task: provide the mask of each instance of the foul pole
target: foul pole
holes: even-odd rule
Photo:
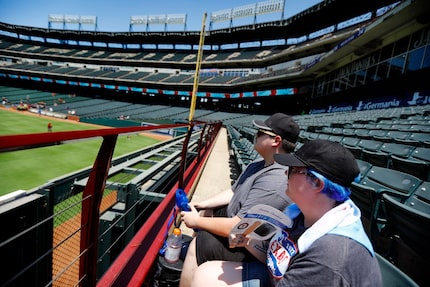
[[[202,22],[202,26],[201,30],[197,56],[195,72],[193,88],[191,102],[189,117],[189,122],[192,122],[193,120],[196,103],[197,93],[199,81],[200,70],[202,58],[204,41],[205,35],[205,25],[207,13],[204,13]]]

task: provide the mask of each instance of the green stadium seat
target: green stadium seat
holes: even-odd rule
[[[387,153],[379,151],[371,151],[364,149],[362,151],[362,160],[366,161],[375,166],[385,167],[385,168],[389,167],[390,157]]]
[[[360,182],[360,184],[375,188],[378,193],[387,193],[403,201],[411,195],[418,187],[422,182],[422,180],[410,174],[386,168],[374,166],[368,171],[365,178]]]
[[[430,256],[430,244],[429,246],[430,238],[430,213],[423,212],[414,208],[413,206],[402,203],[393,197],[387,194],[382,194],[382,201],[385,211],[387,221],[384,230],[384,232],[394,238],[400,238],[402,242],[422,258],[428,259]]]
[[[391,162],[391,169],[407,173],[415,176],[421,179],[422,180],[429,180],[430,174],[430,163],[425,161],[412,158],[404,158],[393,155],[390,160]]]
[[[428,162],[430,162],[430,148],[422,147],[416,147],[412,153],[411,152],[410,158],[421,160]]]
[[[395,143],[384,143],[381,147],[379,151],[384,152],[390,155],[393,155],[405,158],[408,158],[411,154],[415,148],[414,146],[406,145]]]
[[[346,137],[343,137],[340,143],[350,150],[356,159],[361,159],[361,148],[357,146],[360,141],[360,139],[356,137],[348,136],[344,136]]]
[[[361,219],[366,232],[372,241],[379,233],[380,227],[378,226],[383,226],[385,222],[384,218],[379,216],[377,213],[379,209],[380,200],[380,196],[377,192],[373,187],[369,187],[358,183],[353,183],[351,186],[351,193],[350,197],[353,202],[357,205],[361,212]]]
[[[426,181],[421,184],[417,189],[405,202],[405,204],[413,208],[421,211],[427,214],[430,214],[430,182]]]
[[[406,274],[382,256],[377,253],[376,254],[381,272],[383,284],[383,287],[419,287],[419,285]]]
[[[372,168],[372,164],[363,160],[356,159],[356,161],[358,165],[360,170],[360,174],[361,178],[364,178],[369,170]]]
[[[367,139],[362,139],[357,145],[364,150],[372,151],[374,152],[379,151],[384,143],[379,141]]]

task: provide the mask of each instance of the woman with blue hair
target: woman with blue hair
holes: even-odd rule
[[[286,194],[295,202],[287,208],[285,213],[293,219],[292,226],[278,232],[270,239],[265,260],[252,262],[209,261],[199,266],[195,274],[192,286],[244,286],[248,287],[265,286],[382,286],[381,272],[372,245],[365,232],[361,222],[359,209],[349,198],[351,182],[358,180],[359,170],[355,159],[351,152],[340,144],[326,140],[313,140],[306,143],[293,154],[275,155],[275,160],[279,163],[290,167],[286,173],[289,179]]]

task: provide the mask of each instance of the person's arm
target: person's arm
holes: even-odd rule
[[[241,208],[236,215],[243,218],[250,208],[258,204],[262,204],[271,206],[277,209],[282,210],[289,204],[290,199],[286,196],[285,191],[287,187],[287,182],[288,180],[285,174],[283,169],[275,169],[264,173],[255,178],[252,185],[249,190],[246,200],[241,203]]]
[[[193,205],[191,207],[192,210],[187,212],[182,210],[181,215],[181,219],[189,228],[205,230],[216,235],[225,237],[229,237],[230,232],[233,227],[241,220],[239,217],[235,216],[231,218],[223,217],[208,217],[200,216],[198,212]]]
[[[189,203],[197,209],[212,209],[223,206],[228,205],[230,201],[233,196],[233,190],[229,189],[222,192],[221,192],[214,196],[202,201],[196,202]]]

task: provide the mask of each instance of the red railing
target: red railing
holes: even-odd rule
[[[90,173],[82,198],[91,198],[82,202],[80,246],[79,273],[79,286],[141,286],[146,279],[160,249],[164,241],[166,231],[172,223],[168,220],[174,216],[175,190],[179,187],[189,192],[193,187],[214,143],[214,142],[222,123],[215,123],[209,124],[199,123],[202,128],[198,145],[197,155],[191,163],[186,163],[187,146],[193,130],[194,124],[177,124],[156,126],[116,128],[95,130],[75,131],[29,134],[0,136],[0,152],[38,147],[71,140],[95,137],[102,137],[103,141]],[[155,210],[106,272],[97,283],[97,253],[99,230],[100,206],[118,134],[164,129],[179,128],[188,126],[188,132],[184,140],[180,168],[177,185],[171,189]]]

